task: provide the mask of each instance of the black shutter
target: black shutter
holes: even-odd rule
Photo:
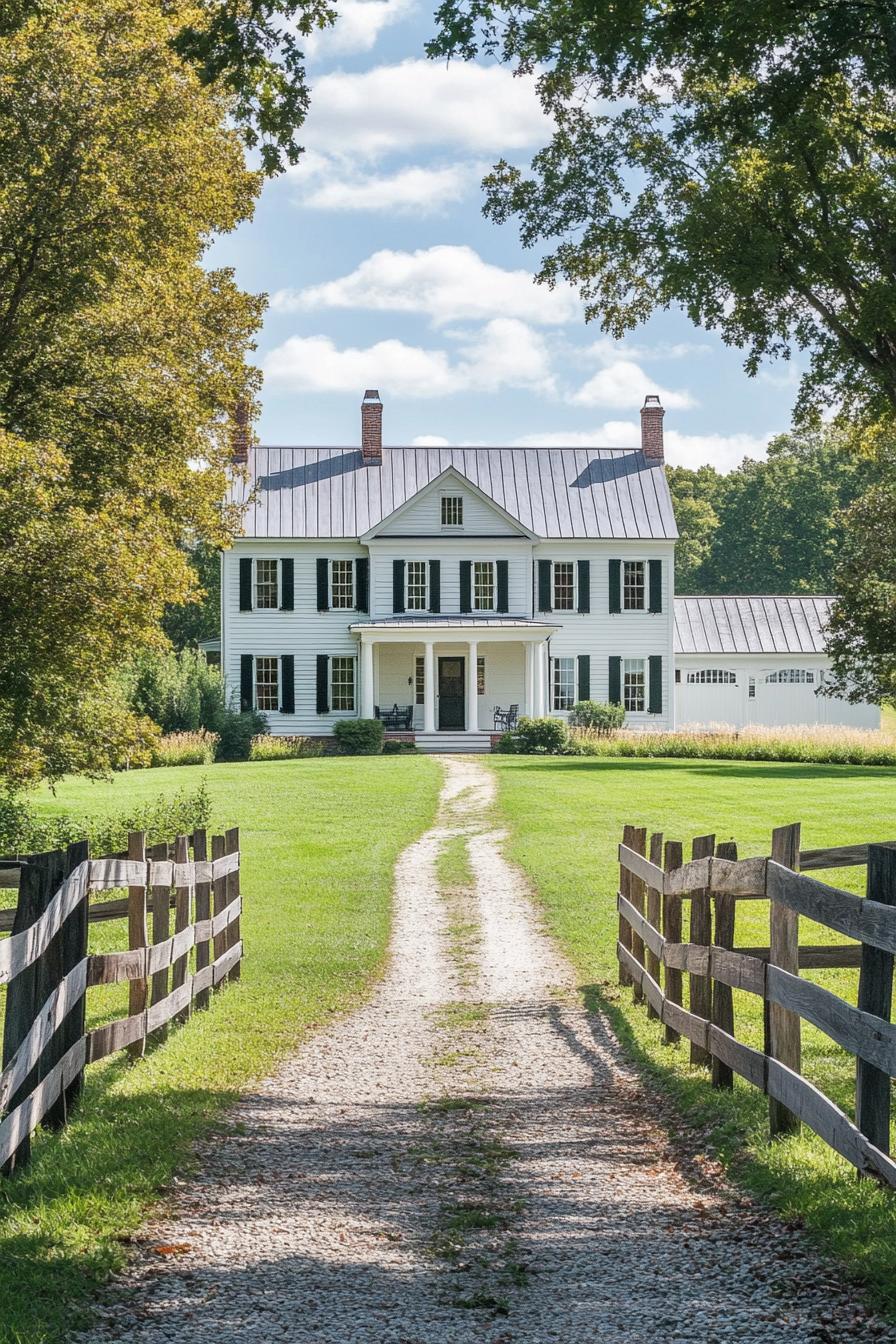
[[[356,558],[355,565],[355,608],[360,612],[369,612],[369,557]]]
[[[663,690],[662,682],[663,674],[663,660],[661,656],[650,656],[648,660],[649,666],[648,693],[648,712],[652,714],[662,714]]]
[[[240,558],[239,563],[239,611],[252,611],[252,568],[253,562],[251,558]]]
[[[577,670],[578,674],[577,679],[577,697],[579,701],[591,700],[590,673],[590,655],[579,655],[577,662],[578,665]]]
[[[393,564],[393,613],[405,613],[405,562],[401,559],[394,559]]]
[[[578,573],[578,613],[590,613],[590,560],[580,560],[577,565]]]
[[[621,657],[612,655],[609,659],[608,692],[608,701],[612,704],[622,704],[621,672]]]
[[[505,559],[500,559],[496,562],[497,572],[497,612],[506,614],[509,610],[509,562]]]
[[[295,671],[293,655],[282,655],[280,661],[281,688],[280,693],[280,711],[285,714],[291,714],[295,712]]]
[[[431,560],[429,563],[429,611],[432,613],[440,613],[440,560]]]
[[[542,612],[548,612],[552,610],[551,576],[551,560],[538,560],[538,610]]]
[[[254,698],[253,694],[254,688],[253,683],[254,677],[253,658],[252,654],[245,654],[240,656],[240,703],[241,713],[252,709]]]
[[[318,714],[325,714],[329,712],[329,656],[324,654],[318,654],[316,660],[316,709]]]
[[[316,562],[317,606],[318,611],[329,611],[329,561],[325,558],[318,558]]]
[[[651,559],[648,563],[648,590],[649,602],[648,609],[650,613],[662,613],[662,561],[658,559]]]
[[[460,564],[460,612],[467,613],[472,612],[472,562],[464,559]]]
[[[609,614],[616,614],[622,611],[621,601],[621,561],[610,559],[609,564]]]
[[[294,611],[294,559],[284,557],[281,561],[281,592],[280,609],[286,611]]]

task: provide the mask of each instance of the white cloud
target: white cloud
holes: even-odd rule
[[[720,471],[726,472],[737,466],[744,457],[765,458],[767,444],[774,433],[761,436],[742,434],[725,435],[711,434],[685,434],[667,428],[664,437],[666,459],[670,464],[696,468],[708,463]],[[514,446],[529,447],[597,447],[632,448],[640,446],[640,427],[635,421],[608,421],[596,429],[588,431],[555,431],[522,436],[514,441]]]
[[[591,407],[603,406],[616,409],[627,409],[641,406],[647,394],[658,392],[664,405],[672,409],[688,409],[696,405],[695,399],[685,390],[677,391],[660,388],[645,372],[640,365],[629,359],[616,359],[594,374],[571,398],[573,403]]]
[[[299,203],[311,208],[341,211],[405,213],[421,216],[437,213],[466,195],[475,176],[467,165],[453,164],[438,168],[408,167],[391,174],[358,174],[352,170],[345,171],[334,161],[328,161],[327,169],[319,175],[316,185],[313,178],[309,194],[297,198]]]
[[[560,324],[575,320],[581,312],[576,294],[569,286],[552,290],[535,284],[532,274],[525,270],[507,270],[486,262],[469,246],[439,245],[413,252],[382,250],[365,259],[354,271],[338,279],[300,290],[280,290],[272,296],[271,307],[278,311],[355,308],[370,310],[426,314],[437,327],[451,321],[486,319],[498,314],[540,324]]]
[[[503,317],[492,320],[463,348],[464,366],[467,370],[471,385],[484,390],[496,390],[501,387],[527,387],[546,392],[553,391],[553,380],[550,370],[550,357],[542,337],[519,319]]]
[[[709,343],[686,341],[676,342],[659,342],[652,344],[641,344],[631,340],[615,341],[607,337],[603,337],[590,345],[579,350],[578,357],[588,360],[596,359],[603,364],[608,364],[619,358],[645,361],[690,359],[711,353],[713,348]]]
[[[441,65],[426,60],[410,59],[395,65],[382,65],[356,74],[337,70],[315,81],[311,110],[302,135],[310,149],[343,152],[348,145],[354,155],[371,156],[397,151],[406,153],[420,146],[453,145],[486,155],[546,143],[552,126],[540,107],[533,76],[516,78],[506,66],[457,62]]]
[[[450,446],[451,441],[443,436],[433,435],[420,435],[412,439],[411,446],[425,448],[429,447],[434,448],[445,447]]]
[[[307,57],[312,60],[346,53],[368,51],[374,46],[382,30],[408,16],[416,8],[412,0],[340,0],[337,21],[333,27],[315,32],[304,39],[304,50]]]

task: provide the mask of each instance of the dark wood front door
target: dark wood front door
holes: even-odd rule
[[[440,657],[438,661],[439,667],[438,681],[439,705],[438,728],[442,730],[463,730],[465,725],[464,702],[464,692],[465,686],[464,667],[465,661],[463,657]]]

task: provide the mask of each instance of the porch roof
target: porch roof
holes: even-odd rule
[[[406,615],[356,622],[349,626],[349,632],[363,634],[384,634],[395,632],[444,635],[450,631],[463,630],[470,633],[515,632],[521,637],[544,638],[559,629],[559,625],[530,619],[505,617],[433,615],[429,614],[418,617]]]

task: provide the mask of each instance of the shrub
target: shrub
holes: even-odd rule
[[[210,666],[200,651],[187,649],[180,652],[145,650],[137,654],[120,675],[130,709],[156,722],[165,734],[196,731],[202,728],[212,732],[219,731],[219,719],[227,710],[223,678],[219,670]]]
[[[416,746],[412,743],[397,739],[386,739],[383,743],[382,754],[418,754]]]
[[[269,760],[315,758],[322,756],[326,749],[325,744],[319,740],[296,735],[275,736],[268,734],[254,736],[251,741],[249,759],[253,761],[264,761]]]
[[[241,712],[231,709],[222,711],[217,721],[217,729],[218,741],[216,753],[216,760],[228,762],[249,760],[253,739],[269,732],[267,721],[262,713],[254,709]]]
[[[496,749],[504,753],[565,755],[569,748],[569,733],[566,725],[562,720],[548,717],[540,718],[523,717],[519,721],[517,728],[511,733],[503,734]]]
[[[0,852],[9,855],[39,852],[62,847],[75,841],[88,840],[93,854],[97,856],[120,852],[126,848],[128,831],[145,830],[149,844],[175,840],[176,836],[210,825],[211,807],[206,781],[202,780],[197,788],[159,795],[136,808],[98,816],[41,816],[22,799],[8,796],[0,798]]]
[[[151,765],[168,767],[201,764],[210,764],[214,761],[218,738],[217,734],[201,729],[194,732],[174,733],[163,735],[153,747],[151,757]]]
[[[382,753],[384,731],[383,722],[378,719],[349,719],[336,722],[334,733],[340,752],[351,755],[373,755]]]
[[[603,703],[590,700],[577,701],[570,712],[568,722],[570,727],[585,728],[593,731],[600,736],[609,736],[622,727],[625,717],[624,708],[619,704]]]

